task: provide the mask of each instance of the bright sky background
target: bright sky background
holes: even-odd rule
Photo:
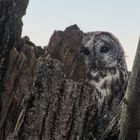
[[[23,19],[24,24],[23,29],[23,36],[28,35],[32,41],[38,45],[44,46],[48,44],[49,39],[52,34],[54,30],[64,30],[68,26],[73,24],[77,24],[81,30],[85,32],[92,31],[107,31],[111,32],[119,39],[121,43],[124,48],[128,66],[129,70],[131,70],[137,46],[138,40],[140,33],[140,0],[30,0],[30,2],[27,11],[27,15]]]

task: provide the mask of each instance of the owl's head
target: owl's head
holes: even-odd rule
[[[86,63],[94,69],[112,68],[115,68],[119,66],[126,68],[126,64],[124,56],[124,51],[121,45],[116,37],[110,33],[106,32],[88,32],[90,33],[86,33],[83,38],[83,43],[82,41],[83,46],[81,49],[81,53],[83,54],[86,59]]]

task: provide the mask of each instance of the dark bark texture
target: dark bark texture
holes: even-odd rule
[[[86,68],[83,59],[80,54],[80,50],[82,46],[82,41],[84,33],[75,25],[69,27],[64,31],[55,31],[52,37],[51,37],[49,45],[44,49],[32,43],[28,37],[21,38],[22,26],[22,18],[25,13],[28,4],[28,0],[2,0],[0,3],[0,56],[0,140],[95,140],[95,137],[92,137],[92,132],[96,135],[98,139],[114,140],[118,135],[118,133],[112,136],[112,130],[118,122],[119,118],[118,116],[113,119],[113,115],[105,118],[110,124],[103,124],[104,128],[98,128],[98,114],[97,116],[94,109],[96,103],[93,98],[92,94],[93,92],[93,88],[86,79]],[[114,110],[118,107],[116,105],[112,110],[111,114],[115,114]],[[103,133],[106,128],[107,132]],[[93,125],[95,129],[92,131]]]
[[[22,31],[22,18],[26,11],[26,6],[27,8],[28,2],[30,0],[1,0],[0,3],[0,91],[1,93],[3,89],[4,90],[3,84],[2,84],[7,70],[7,66],[9,61],[9,57],[11,49],[14,47],[18,49],[20,49],[21,46],[22,48],[22,41],[20,40]]]

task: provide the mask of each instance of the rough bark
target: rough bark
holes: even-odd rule
[[[79,81],[85,79],[86,75],[85,72],[86,70],[85,65],[83,59],[80,54],[80,50],[82,45],[82,41],[84,33],[79,29],[77,25],[73,25],[69,27],[68,27],[63,31],[55,31],[51,37],[50,41],[48,45],[45,49],[46,56],[52,56],[50,57],[60,60],[63,64],[64,62],[67,77],[70,78],[75,81]]]
[[[2,113],[4,110],[4,108],[2,104],[3,100],[2,101],[4,95],[5,87],[4,83],[7,70],[9,66],[10,54],[10,52],[14,47],[18,49],[19,51],[22,46],[23,46],[24,42],[21,38],[22,26],[22,18],[26,11],[26,8],[28,4],[28,0],[1,0],[0,3],[0,125],[1,123],[0,130],[0,139],[4,139],[3,137],[4,133],[3,128],[5,127],[4,122],[2,118],[6,118],[7,116]],[[8,101],[5,103],[9,104],[9,105],[6,106],[10,106],[10,101],[8,103]],[[12,84],[13,81],[10,82],[9,85]],[[5,112],[7,112],[8,108],[7,108]]]
[[[20,40],[22,31],[22,27],[23,23],[22,22],[22,18],[26,11],[26,6],[27,8],[28,2],[30,0],[1,0],[0,3],[0,94],[4,89],[3,84],[3,80],[5,76],[6,73],[9,60],[10,50],[14,47],[18,48],[19,50],[22,45],[22,41]]]
[[[139,85],[140,81],[140,38],[139,41],[138,46],[135,58],[133,67],[128,84],[127,91],[126,89],[126,94],[123,103],[123,110],[121,116],[121,121],[120,134],[119,139],[122,140],[140,140],[140,89]]]

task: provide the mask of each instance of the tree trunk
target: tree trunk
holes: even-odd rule
[[[21,38],[22,28],[23,23],[22,22],[22,18],[26,11],[26,6],[27,8],[28,2],[30,0],[1,0],[0,3],[0,94],[4,89],[3,84],[3,80],[5,76],[7,70],[8,62],[9,62],[10,50],[14,47],[15,47],[19,50],[22,46]]]
[[[138,46],[135,58],[133,67],[128,84],[128,85],[125,97],[123,103],[123,110],[121,116],[121,122],[120,133],[119,140],[140,140],[140,38],[139,41]]]
[[[23,45],[23,40],[21,40],[22,26],[22,18],[26,11],[26,8],[28,4],[28,0],[1,0],[0,3],[0,139],[2,140],[5,138],[3,137],[5,132],[3,131],[5,126],[5,124],[4,122],[7,116],[8,109],[9,109],[11,105],[11,101],[9,99],[9,104],[7,108],[5,109],[4,114],[2,114],[4,106],[2,104],[3,100],[2,99],[4,95],[5,88],[4,81],[7,71],[7,69],[9,65],[10,57],[10,53],[11,49],[15,47],[18,51]],[[8,83],[11,84],[13,83]]]

